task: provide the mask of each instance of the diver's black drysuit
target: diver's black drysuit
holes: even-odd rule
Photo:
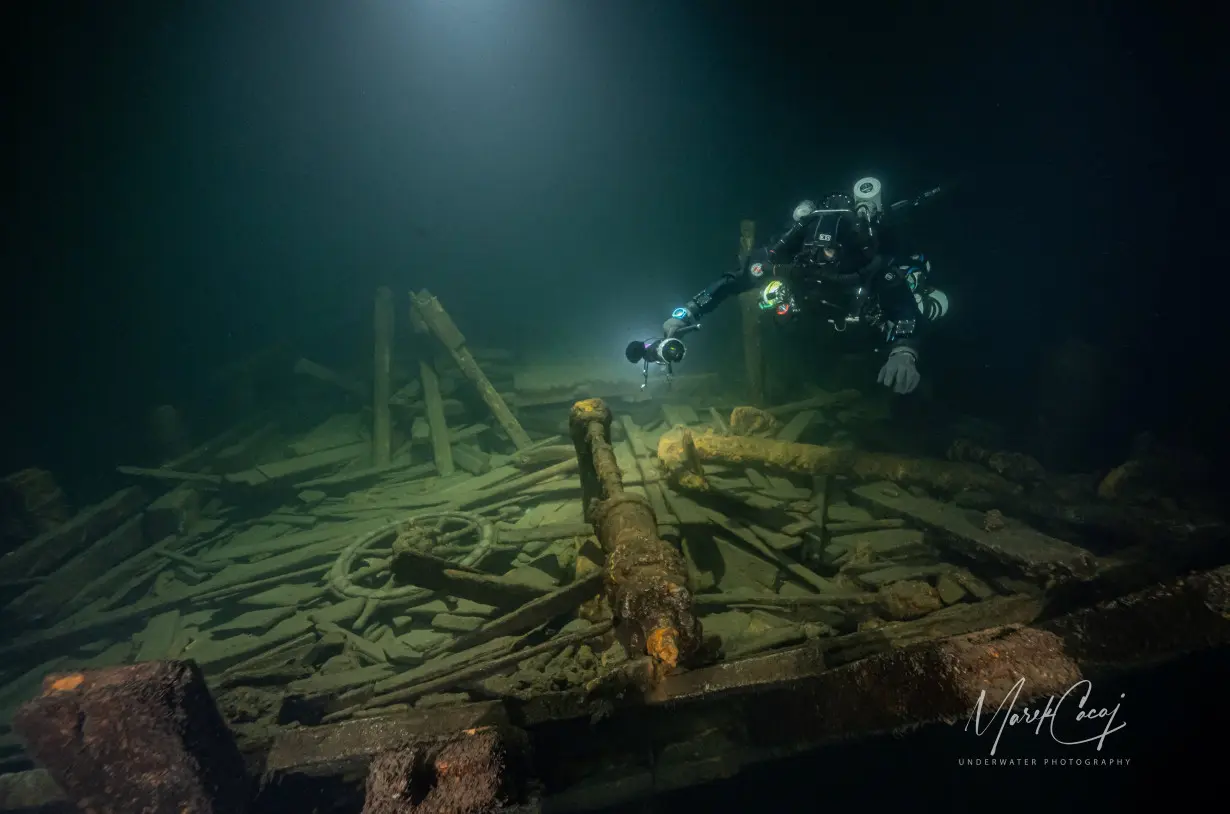
[[[866,223],[850,212],[819,212],[802,217],[770,245],[753,250],[741,266],[721,276],[674,313],[664,326],[667,335],[702,318],[731,296],[760,287],[762,309],[772,309],[780,318],[814,312],[829,320],[839,332],[851,325],[863,325],[880,331],[889,348],[890,356],[906,354],[915,383],[897,392],[910,392],[918,382],[912,367],[918,356],[921,327],[945,313],[947,297],[926,284],[930,265],[922,254],[896,253],[882,226]]]

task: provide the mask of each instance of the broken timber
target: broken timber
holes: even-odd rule
[[[390,414],[392,342],[394,325],[394,308],[392,291],[384,286],[377,290],[374,311],[374,349],[372,467],[388,466],[391,459],[391,419]]]
[[[540,587],[502,577],[488,575],[476,569],[464,566],[411,549],[395,550],[391,570],[397,585],[410,585],[446,593],[451,596],[498,607],[507,607],[538,599],[550,591]]]
[[[14,717],[14,725],[39,763],[46,768],[66,795],[82,809],[107,814],[188,812],[195,814],[239,814],[247,808],[249,789],[244,762],[206,686],[200,668],[191,663],[166,661],[47,676],[41,695],[23,705]]]
[[[971,521],[970,515],[978,513],[928,498],[915,497],[885,482],[864,485],[853,490],[852,497],[863,505],[884,510],[893,515],[909,517],[921,525],[937,533],[952,548],[979,559],[990,559],[1013,566],[1032,576],[1091,576],[1097,567],[1096,557],[1085,549],[1046,535],[1024,526],[1010,525],[994,530],[987,530]]]
[[[602,571],[593,571],[571,583],[550,593],[541,596],[502,616],[485,623],[478,630],[447,642],[429,652],[428,657],[432,658],[443,653],[474,647],[496,638],[526,631],[574,609],[601,591]]]
[[[423,387],[425,407],[430,430],[434,461],[438,474],[445,476],[453,474],[455,470],[449,438],[450,432],[446,421],[442,398],[440,393],[439,378],[434,366],[430,361],[424,358],[420,360],[420,376]]]
[[[143,531],[143,515],[136,515],[65,562],[57,569],[52,578],[15,598],[5,611],[26,620],[51,620],[64,615],[75,609],[64,600],[73,597],[95,578],[139,553],[146,546]]]
[[[612,415],[605,403],[597,399],[576,402],[570,414],[570,432],[577,452],[586,518],[593,524],[599,541],[606,553],[607,594],[618,620],[631,627],[635,643],[662,664],[673,667],[696,651],[701,641],[701,626],[693,612],[685,562],[678,551],[658,536],[655,513],[645,500],[624,490],[610,435]]]
[[[857,735],[870,735],[936,721],[968,718],[985,690],[984,709],[995,710],[1023,678],[1020,703],[1052,695],[1059,697],[1080,679],[1116,673],[1202,650],[1230,645],[1230,568],[1223,568],[1116,599],[1066,616],[1022,626],[993,627],[942,638],[888,650],[869,658],[836,660],[846,666],[831,669],[840,639],[667,678],[650,693],[650,703],[672,703],[688,698],[711,700],[728,693],[758,690],[747,719],[759,730],[774,728],[770,741],[805,741],[817,744]],[[1042,609],[1021,598],[1020,608],[1004,617],[1006,622],[1029,622],[1029,614],[1038,615]],[[843,638],[862,638],[868,646],[880,630]],[[908,628],[918,623],[903,623],[895,627]]]
[[[46,574],[66,559],[118,526],[141,509],[148,502],[145,492],[136,486],[117,491],[107,499],[84,510],[65,523],[32,539],[0,558],[0,579],[10,580]]]
[[[423,406],[426,416],[433,457],[437,473],[442,476],[451,475],[455,471],[451,448],[451,434],[446,421],[445,403],[441,392],[440,381],[432,356],[425,347],[416,345],[423,396]],[[424,336],[429,333],[429,328],[422,318],[415,304],[412,292],[409,316],[413,332],[417,336]]]
[[[294,365],[294,373],[306,375],[334,385],[346,391],[365,398],[367,394],[366,387],[361,383],[353,380],[314,362],[301,357]]]
[[[644,694],[605,711],[611,718],[602,728],[578,727],[576,737],[558,738],[559,721],[590,719],[596,708],[582,693],[548,693],[517,706],[515,720],[528,737],[540,766],[555,766],[543,789],[551,811],[590,810],[733,774],[754,761],[769,760],[813,746],[906,730],[934,721],[959,722],[969,719],[983,691],[987,719],[1021,682],[1020,703],[1065,692],[1080,678],[1095,680],[1148,667],[1182,655],[1230,646],[1230,568],[1222,568],[1141,591],[1048,621],[1038,600],[1019,597],[953,607],[921,619],[667,677]],[[387,752],[472,730],[505,729],[513,719],[505,702],[481,702],[446,708],[407,711],[322,725],[286,729],[253,750],[250,765],[262,767],[266,781],[259,794],[270,803],[294,776],[349,778],[361,788],[366,769]],[[7,776],[0,784],[0,801],[33,809],[65,799],[40,771]],[[575,780],[644,752],[646,738],[654,739],[656,760],[629,783]],[[716,727],[739,735],[729,752],[704,751],[696,733]],[[443,671],[429,670],[426,677],[444,676]],[[667,761],[667,752],[688,754]],[[571,805],[585,799],[591,806]]]
[[[761,316],[762,312],[759,306],[760,295],[756,290],[743,293],[739,298],[742,315],[745,379],[748,397],[751,403],[757,406],[763,405],[765,400],[764,386],[765,382]],[[744,269],[754,245],[755,237],[755,223],[751,220],[743,220],[740,224],[740,237],[738,257],[740,269]]]
[[[502,398],[492,385],[465,344],[465,338],[436,298],[425,289],[412,297],[413,307],[418,316],[431,332],[446,348],[462,372],[475,386],[480,396],[490,409],[498,424],[502,427],[519,451],[532,446],[532,441],[513,415]]]

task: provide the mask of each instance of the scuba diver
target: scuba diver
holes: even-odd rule
[[[866,177],[855,183],[853,197],[838,193],[825,198],[820,207],[807,200],[795,207],[791,227],[769,245],[753,250],[739,267],[723,275],[674,312],[663,324],[664,341],[700,326],[698,320],[732,296],[760,287],[760,307],[785,320],[806,313],[820,314],[839,332],[854,326],[873,335],[878,334],[889,350],[877,381],[902,395],[914,391],[921,379],[918,370],[919,342],[924,326],[942,317],[948,309],[947,295],[928,284],[931,263],[921,254],[903,251],[891,234],[896,216],[932,198],[940,189],[932,189],[917,198],[882,207],[880,180]],[[674,353],[682,359],[682,345]]]

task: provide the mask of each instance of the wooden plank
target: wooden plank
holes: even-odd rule
[[[159,540],[169,536],[187,535],[200,517],[200,498],[197,490],[185,484],[161,496],[149,505],[144,514],[144,527],[148,539]]]
[[[367,388],[361,383],[348,377],[338,373],[305,358],[300,358],[294,365],[294,372],[300,374],[309,376],[336,386],[363,398],[367,398]]]
[[[206,563],[227,561],[287,552],[332,539],[351,540],[355,537],[375,530],[388,523],[388,518],[373,518],[327,523],[308,530],[287,534],[272,533],[277,530],[266,527],[264,535],[256,526],[251,529],[251,539],[237,538],[201,556]]]
[[[364,772],[372,758],[383,752],[403,748],[408,732],[419,738],[449,735],[476,727],[507,723],[508,717],[503,701],[491,701],[448,708],[395,712],[375,718],[362,718],[337,724],[289,729],[278,734],[263,763],[266,776],[272,779],[287,775],[325,776],[348,772]]]
[[[368,467],[304,481],[295,484],[296,489],[319,489],[341,485],[355,485],[362,481],[379,479],[395,476],[401,483],[428,476],[436,471],[434,464],[394,465],[381,467]]]
[[[745,470],[745,474],[752,487],[758,491],[766,491],[771,490],[772,485],[768,479],[763,473],[756,469],[749,467]]]
[[[188,468],[192,464],[211,454],[218,454],[250,430],[249,427],[258,426],[264,415],[254,418],[227,429],[184,454],[163,463],[160,467],[172,470],[182,470]],[[203,471],[209,471],[209,466],[198,467]]]
[[[388,287],[379,287],[376,294],[374,310],[374,371],[373,404],[372,467],[388,466],[392,456],[391,440],[392,436],[390,411],[392,342],[394,323],[393,295]]]
[[[520,633],[550,621],[556,617],[576,609],[581,604],[599,593],[602,589],[603,575],[602,570],[596,570],[578,578],[572,583],[537,598],[498,618],[487,622],[474,632],[453,640],[431,652],[431,656],[454,650],[465,650],[498,637]]]
[[[663,486],[660,482],[658,467],[651,460],[640,429],[628,415],[620,416],[620,423],[624,430],[625,440],[616,449],[625,448],[630,451],[647,498],[658,522],[660,533],[666,532],[667,536],[672,536],[678,532],[674,529],[663,529],[661,524],[677,524],[679,520],[666,502]]]
[[[0,657],[61,641],[78,638],[90,633],[172,608],[196,605],[243,589],[265,587],[290,581],[299,574],[326,570],[352,538],[343,537],[324,541],[249,564],[229,566],[206,581],[174,595],[165,597],[152,597],[115,610],[91,614],[77,621],[71,619],[54,628],[35,632],[0,644]]]
[[[201,471],[231,471],[252,465],[254,461],[250,459],[261,443],[265,441],[277,431],[279,424],[275,421],[269,421],[230,444],[219,450],[210,463],[212,465]],[[167,465],[163,466],[168,469],[177,468]]]
[[[145,546],[142,514],[131,518],[59,567],[45,582],[16,598],[6,610],[26,619],[48,619],[61,618],[76,608],[64,601],[76,595],[100,574],[105,573],[139,553]]]
[[[359,414],[349,413],[339,413],[330,416],[322,422],[318,424],[297,440],[288,444],[287,448],[294,457],[300,457],[331,449],[351,445],[361,441],[361,420]]]
[[[74,553],[115,528],[126,519],[140,510],[147,502],[147,494],[138,487],[129,487],[115,493],[105,500],[84,510],[62,525],[38,536],[0,558],[0,579],[17,579],[46,574]]]
[[[965,554],[984,559],[989,558],[1018,568],[1025,573],[1036,576],[1059,575],[1086,577],[1094,575],[1098,564],[1097,558],[1087,550],[1020,525],[1013,524],[995,531],[986,531],[972,518],[981,514],[928,498],[915,497],[890,482],[879,482],[857,487],[850,495],[863,505],[875,507],[893,514],[907,516],[919,524],[938,533],[937,538]]]
[[[287,692],[293,696],[308,699],[334,694],[385,679],[395,672],[395,668],[387,663],[379,663],[372,665],[338,673],[319,675],[292,681],[287,685]]]
[[[502,577],[489,576],[474,569],[464,569],[456,564],[414,551],[409,550],[396,553],[393,558],[391,569],[399,585],[413,585],[427,589],[441,591],[452,596],[498,607],[510,607],[537,599],[551,592],[547,589]]]
[[[762,342],[762,326],[759,291],[748,291],[738,296],[742,315],[745,380],[747,396],[751,405],[759,407],[765,404],[764,352]],[[750,220],[743,220],[740,225],[739,262],[741,270],[745,265],[754,245],[755,237],[755,222]]]
[[[705,518],[711,523],[743,542],[766,560],[794,577],[802,583],[819,592],[831,592],[835,590],[833,582],[820,576],[791,558],[770,546],[747,524],[737,519],[728,517],[706,507],[698,507]]]
[[[356,443],[278,462],[259,465],[254,469],[266,479],[272,481],[294,477],[305,473],[351,461],[365,454],[368,450],[368,443],[360,441]]]
[[[472,383],[498,423],[519,451],[532,446],[532,441],[513,415],[503,399],[493,386],[466,346],[464,337],[437,299],[425,289],[413,296],[413,305],[420,319],[446,348],[461,371]]]
[[[691,426],[700,423],[699,417],[695,411],[691,406],[683,404],[663,404],[662,411],[667,426]]]
[[[444,408],[440,391],[439,378],[433,364],[424,359],[420,361],[420,378],[423,384],[424,397],[433,450],[433,458],[438,473],[443,476],[451,475],[455,471]]]
[[[651,377],[647,390],[641,391],[639,380],[630,378],[611,380],[591,378],[592,370],[602,362],[591,362],[563,365],[539,365],[517,373],[515,377],[515,393],[505,395],[506,402],[518,407],[527,407],[570,404],[580,399],[595,398],[640,402],[667,397],[677,399],[697,394],[697,398],[720,387],[722,378],[716,373],[686,374],[676,375],[668,386],[665,377]]]
[[[804,410],[793,417],[777,434],[777,440],[792,442],[797,442],[813,421],[818,414],[816,410]]]
[[[169,482],[188,483],[194,483],[206,486],[215,486],[221,483],[223,479],[220,475],[191,472],[183,472],[162,468],[152,468],[121,465],[116,467],[116,471],[121,474]]]
[[[174,641],[180,627],[180,612],[175,610],[170,610],[152,617],[144,630],[135,637],[140,643],[134,662],[149,661],[168,658]]]
[[[887,556],[918,553],[924,549],[924,534],[921,530],[900,528],[868,531],[858,533],[842,535],[833,534],[829,539],[829,547],[840,551],[853,550],[857,547],[864,548],[869,552],[881,556]]]
[[[491,456],[477,447],[469,444],[453,444],[452,449],[452,454],[455,464],[464,471],[477,476],[491,470]]]

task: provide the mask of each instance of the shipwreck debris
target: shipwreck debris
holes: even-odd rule
[[[744,358],[744,373],[747,399],[754,405],[763,405],[765,400],[765,356],[763,345],[760,299],[759,292],[752,290],[739,295],[739,301],[741,314]],[[740,269],[744,268],[755,244],[755,222],[751,220],[741,220],[738,259]]]
[[[368,394],[366,387],[362,383],[334,371],[324,366],[311,361],[305,358],[299,358],[293,368],[295,373],[305,375],[336,386],[345,391],[365,399]]]
[[[991,450],[967,440],[956,440],[950,447],[946,456],[953,461],[979,464],[1014,482],[1027,486],[1037,485],[1046,479],[1046,472],[1040,463],[1031,456],[1015,452]]]
[[[963,447],[951,461],[921,461],[853,450],[875,430],[877,399],[819,391],[794,403],[731,411],[735,397],[713,373],[677,378],[668,400],[639,393],[636,381],[599,381],[590,362],[513,366],[508,357],[469,352],[450,320],[434,331],[420,312],[440,306],[426,291],[409,311],[431,353],[391,361],[382,387],[381,292],[376,297],[377,340],[342,378],[364,404],[334,397],[262,414],[172,462],[123,470],[149,491],[109,517],[41,529],[45,539],[15,560],[38,568],[0,577],[10,618],[42,622],[0,643],[8,663],[0,709],[13,710],[46,674],[139,660],[194,659],[204,672],[243,754],[272,781],[323,774],[357,812],[366,782],[368,811],[428,810],[445,805],[518,806],[519,793],[492,794],[499,777],[516,781],[532,775],[494,762],[514,760],[525,737],[541,756],[543,802],[609,801],[731,773],[747,762],[822,741],[914,725],[969,701],[970,674],[1006,681],[1017,671],[1092,672],[1224,643],[1224,607],[1208,574],[1125,596],[1162,578],[1224,564],[1224,528],[1192,522],[1148,483],[1114,489],[1115,502],[1096,500],[1097,473],[1031,478],[1029,463]],[[531,442],[519,445],[495,406],[470,397],[466,353]],[[654,746],[651,766],[613,779],[588,770],[643,753],[647,736]],[[15,736],[0,732],[0,769],[29,767]],[[433,423],[453,465],[444,476],[432,456]],[[380,405],[389,389],[388,463],[382,463]],[[748,450],[790,453],[772,460],[746,456]],[[429,359],[435,384],[421,377],[420,359]],[[583,722],[606,717],[618,723],[592,730]],[[436,790],[475,791],[463,801]],[[1005,646],[999,672],[989,649]],[[478,744],[458,757],[448,744]],[[792,443],[828,437],[826,448]]]
[[[390,464],[392,453],[392,428],[390,411],[392,347],[394,324],[394,309],[393,294],[389,288],[382,287],[377,290],[374,311],[374,366],[372,403],[373,417],[372,448],[372,467],[384,467]]]
[[[63,492],[50,472],[37,468],[27,468],[4,477],[0,482],[0,554],[9,550],[67,521],[70,515],[67,501]]]
[[[674,667],[697,650],[701,639],[700,624],[693,612],[691,595],[687,587],[687,570],[681,554],[658,536],[656,517],[645,499],[624,491],[621,475],[610,440],[612,414],[603,401],[595,399],[576,403],[571,411],[570,428],[580,467],[586,517],[596,529],[597,537],[607,554],[606,568],[608,597],[620,623],[631,626],[636,645],[668,667]]]
[[[13,724],[39,762],[81,809],[107,814],[129,814],[140,811],[156,814],[241,814],[247,807],[249,785],[244,763],[197,666],[187,662],[148,662],[136,665],[48,676],[42,694],[19,709]]]
[[[939,492],[951,493],[971,490],[991,493],[1014,494],[1021,488],[995,474],[974,466],[944,461],[912,458],[847,448],[829,447],[734,435],[721,436],[710,433],[695,435],[685,428],[664,433],[658,444],[658,456],[672,479],[703,489],[695,480],[697,462],[733,465],[759,464],[779,471],[816,474],[844,475],[862,481],[888,480],[903,485],[915,485]]]
[[[490,409],[496,421],[507,434],[517,449],[526,449],[532,445],[532,441],[512,414],[507,405],[483,372],[466,345],[465,338],[436,298],[425,289],[413,296],[413,306],[418,316],[435,337],[444,345],[462,372],[475,386],[480,396]]]
[[[964,553],[983,559],[992,559],[1018,568],[1024,573],[1036,576],[1091,577],[1097,569],[1097,558],[1087,550],[1020,525],[1007,526],[1002,516],[982,519],[981,524],[971,519],[969,510],[927,498],[911,495],[886,482],[862,485],[850,493],[864,504],[884,508],[897,515],[910,517],[921,525],[938,533],[945,542]]]
[[[432,812],[455,814],[498,814],[525,800],[528,789],[529,742],[524,732],[516,728],[483,726],[453,733],[435,742],[418,742],[376,755],[368,770],[363,814],[410,814]]]
[[[59,564],[115,528],[146,505],[148,498],[146,493],[138,487],[131,487],[116,492],[104,501],[84,509],[67,522],[47,530],[0,558],[0,579],[7,580],[47,574]]]

